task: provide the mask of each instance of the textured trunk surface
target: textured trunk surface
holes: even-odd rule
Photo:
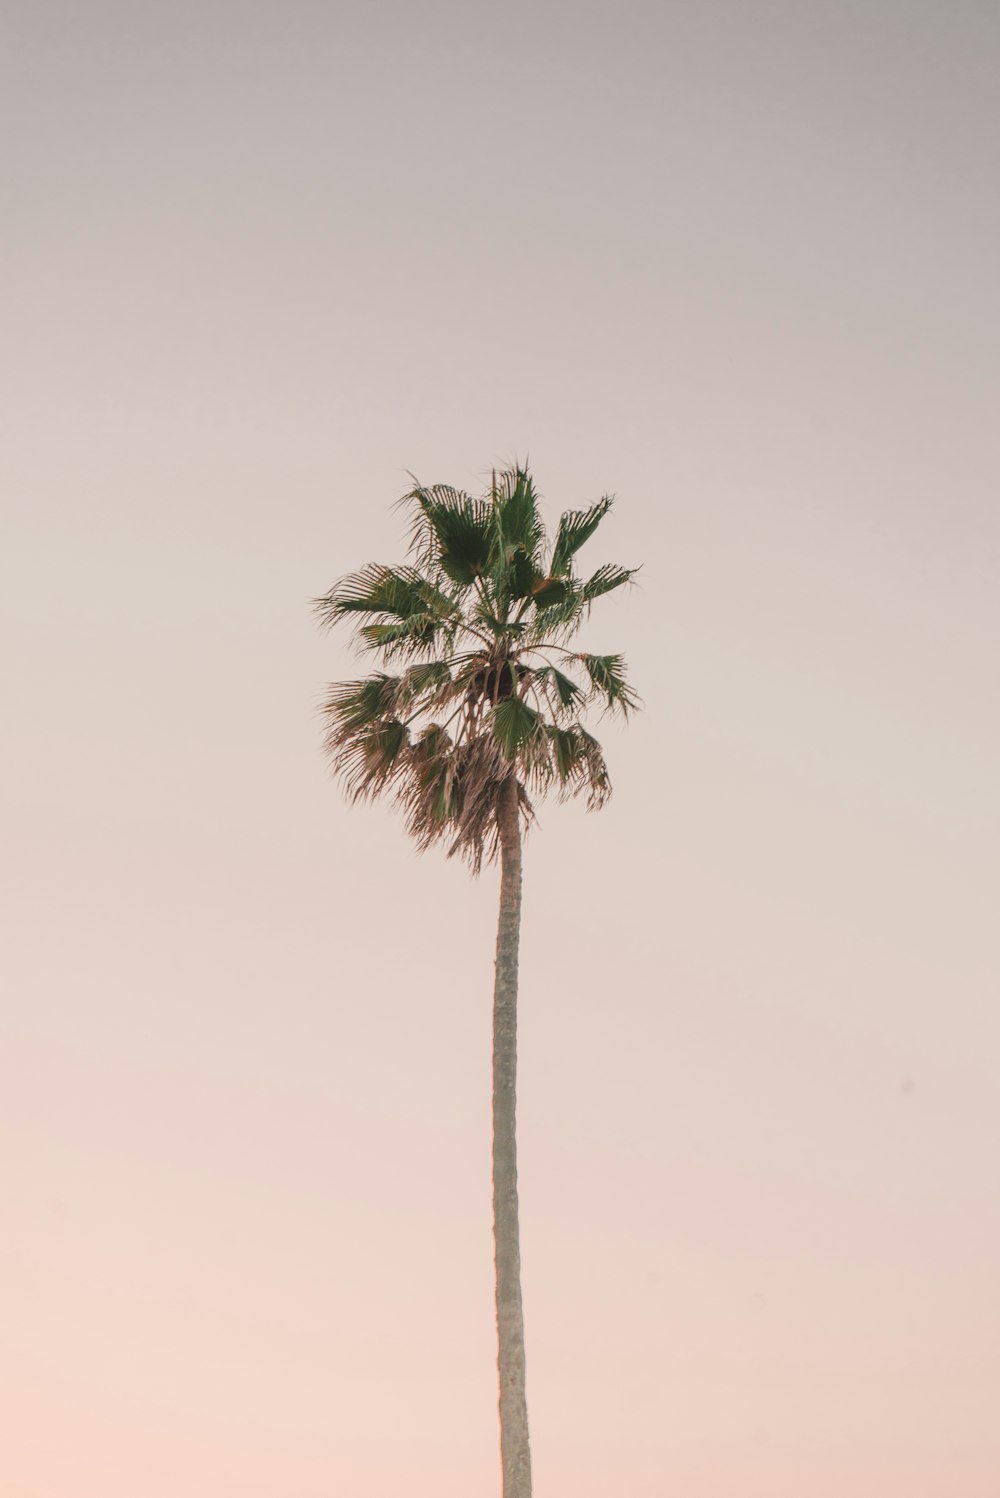
[[[531,1498],[531,1475],[525,1385],[525,1354],[521,1286],[515,1126],[518,959],[521,897],[521,841],[516,781],[512,777],[503,789],[498,810],[501,847],[501,886],[495,973],[493,1045],[493,1185],[499,1385],[503,1498]]]

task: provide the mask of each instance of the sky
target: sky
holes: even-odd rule
[[[308,601],[364,562],[402,559],[407,475],[479,489],[493,464],[530,460],[549,520],[613,491],[618,503],[582,559],[643,566],[637,587],[596,609],[587,639],[625,654],[646,709],[627,730],[601,723],[616,793],[601,815],[545,806],[526,848],[521,990],[519,1137],[529,1407],[538,1498],[943,1498],[995,1498],[1000,1458],[1000,1134],[997,883],[1000,242],[1000,11],[983,0],[661,0],[656,4],[307,3],[9,0],[0,23],[3,235],[2,550],[5,937],[0,962],[0,1404],[6,1412],[0,1487],[13,1498],[461,1498],[499,1492],[489,1179],[489,1010],[498,879],[410,847],[389,808],[348,808],[322,762],[317,706],[327,683],[359,672],[344,640],[317,632]]]

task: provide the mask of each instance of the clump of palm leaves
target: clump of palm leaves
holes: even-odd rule
[[[367,799],[386,791],[395,798],[420,849],[443,839],[475,869],[498,852],[498,805],[501,789],[514,777],[523,818],[531,819],[533,797],[554,789],[563,799],[583,793],[591,809],[603,805],[611,789],[602,748],[581,719],[591,704],[624,716],[639,705],[619,654],[599,655],[572,649],[570,643],[595,600],[629,582],[637,570],[606,563],[586,577],[576,571],[577,555],[611,508],[612,498],[563,514],[551,542],[546,535],[532,479],[525,469],[514,467],[494,475],[487,494],[476,498],[446,485],[416,486],[399,502],[411,513],[410,562],[404,566],[370,565],[336,583],[315,605],[324,625],[355,621],[356,643],[390,669],[333,686],[324,705],[328,754],[352,799]]]

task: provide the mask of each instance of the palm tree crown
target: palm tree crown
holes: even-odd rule
[[[404,813],[408,830],[422,849],[443,838],[477,870],[498,852],[498,797],[513,776],[523,817],[532,818],[531,797],[553,789],[564,799],[584,792],[592,809],[602,805],[612,788],[601,747],[581,722],[581,711],[592,703],[626,716],[639,702],[626,680],[623,657],[574,651],[568,645],[597,598],[629,582],[637,570],[606,563],[585,579],[575,573],[576,556],[612,506],[612,497],[562,515],[551,544],[539,514],[536,490],[526,469],[514,467],[494,475],[488,492],[478,499],[446,485],[415,486],[400,502],[412,515],[409,566],[370,565],[340,581],[315,604],[324,625],[355,618],[357,645],[399,668],[333,686],[324,705],[328,753],[353,800],[391,792]]]

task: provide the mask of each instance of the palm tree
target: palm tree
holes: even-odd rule
[[[355,620],[358,646],[398,669],[331,686],[324,708],[329,756],[351,800],[366,800],[387,791],[402,810],[408,830],[422,851],[442,839],[478,873],[484,859],[500,858],[501,882],[493,1010],[493,1195],[503,1498],[531,1498],[521,1287],[515,1127],[516,1027],[521,886],[521,832],[533,819],[532,798],[553,789],[564,799],[583,793],[592,810],[603,805],[612,790],[601,746],[582,724],[580,712],[593,702],[624,716],[638,706],[620,657],[570,650],[570,641],[597,598],[627,583],[636,571],[605,563],[584,580],[573,570],[577,554],[612,506],[610,497],[561,517],[551,546],[547,540],[530,474],[518,466],[494,475],[489,491],[478,499],[445,485],[415,486],[401,501],[411,515],[410,565],[370,565],[338,582],[315,604],[323,625]]]

